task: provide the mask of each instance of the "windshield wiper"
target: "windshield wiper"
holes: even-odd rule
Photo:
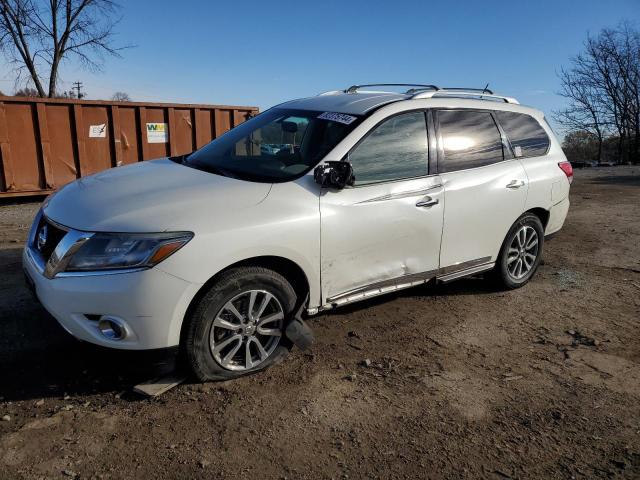
[[[239,177],[230,170],[213,165],[203,165],[196,162],[189,162],[189,155],[183,155],[182,158],[181,164],[189,167],[209,173],[227,177],[235,179]]]
[[[183,164],[185,161],[187,156],[186,154],[182,154],[184,155],[172,156],[168,157],[168,159],[174,162],[179,164]]]
[[[230,170],[222,168],[215,166],[208,166],[203,168],[202,169],[202,170],[215,174],[231,178],[237,179],[239,177],[230,171]]]

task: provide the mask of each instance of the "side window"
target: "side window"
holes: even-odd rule
[[[546,133],[539,123],[530,115],[503,111],[496,111],[495,113],[500,124],[504,130],[513,148],[516,157],[528,157],[545,155],[550,145],[550,140]]]
[[[428,144],[425,114],[421,111],[402,114],[392,117],[376,127],[349,155],[349,160],[353,167],[356,185],[375,183],[427,175]]]
[[[504,158],[502,140],[500,133],[490,113],[486,112],[458,110],[439,110],[437,114],[440,135],[442,139],[444,158],[439,160],[438,167],[440,173],[450,172],[483,166],[502,161]]]

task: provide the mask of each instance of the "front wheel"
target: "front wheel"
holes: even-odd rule
[[[494,272],[497,281],[504,287],[508,289],[518,288],[526,284],[534,275],[541,261],[544,239],[544,229],[538,216],[527,212],[517,220],[508,232],[501,248]]]
[[[262,370],[284,358],[293,345],[284,335],[286,325],[293,315],[296,299],[294,290],[285,278],[273,271],[258,267],[241,267],[224,272],[199,302],[186,324],[182,344],[183,354],[196,378],[201,381],[230,379]]]

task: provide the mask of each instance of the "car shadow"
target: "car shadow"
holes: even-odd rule
[[[59,397],[89,396],[95,394],[114,392],[132,400],[140,397],[131,393],[133,386],[176,368],[176,349],[137,352],[107,349],[79,341],[69,335],[39,303],[31,293],[24,282],[21,264],[21,248],[0,249],[0,364],[2,368],[2,377],[0,381],[0,400],[11,401]]]
[[[22,273],[20,248],[0,249],[0,325],[0,362],[3,372],[0,384],[0,400],[13,401],[48,398],[83,397],[107,393],[117,394],[128,401],[142,398],[132,393],[132,386],[179,368],[176,349],[149,351],[131,351],[107,349],[77,340],[67,333],[34,297],[25,284]],[[496,291],[492,284],[479,277],[473,277],[446,284],[427,284],[374,298],[327,312],[328,316],[347,315],[357,310],[365,310],[398,298],[431,297],[458,295],[490,294]]]
[[[609,185],[632,186],[640,186],[640,171],[638,175],[612,175],[600,177],[594,179],[589,183],[600,185]]]
[[[43,194],[41,195],[27,196],[23,197],[19,196],[18,197],[0,198],[0,206],[21,205],[32,204],[37,203],[41,203],[47,198],[48,194]]]

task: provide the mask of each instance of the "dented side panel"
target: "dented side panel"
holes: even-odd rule
[[[403,276],[437,270],[443,221],[444,201],[443,190],[438,175],[423,178],[323,192],[320,202],[321,218],[321,249],[322,295],[324,300],[367,285]],[[439,202],[429,207],[415,206],[427,196]]]

